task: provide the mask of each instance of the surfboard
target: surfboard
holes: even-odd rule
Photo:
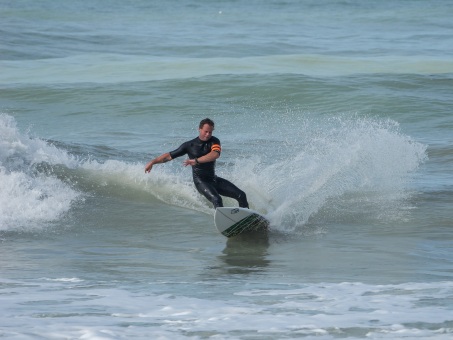
[[[246,208],[230,207],[218,207],[215,212],[214,219],[216,227],[220,233],[229,238],[244,233],[261,231],[266,232],[270,222],[263,216],[257,212]]]

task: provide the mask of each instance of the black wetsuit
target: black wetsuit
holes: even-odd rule
[[[237,200],[240,207],[248,208],[248,204],[246,194],[232,183],[215,175],[215,161],[211,162],[196,164],[192,167],[193,173],[193,180],[197,190],[211,202],[212,202],[215,208],[224,206],[220,195],[233,198]],[[184,143],[180,147],[175,150],[170,152],[172,159],[182,156],[186,154],[192,159],[199,158],[213,151],[217,151],[220,155],[221,149],[219,138],[213,136],[207,141],[203,141],[198,137]]]

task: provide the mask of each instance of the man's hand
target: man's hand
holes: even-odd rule
[[[145,169],[145,173],[149,173],[151,170],[153,166],[153,161],[150,161],[150,162],[146,164]]]
[[[196,165],[196,160],[194,159],[186,159],[183,163],[184,166],[190,166],[188,165],[192,166]]]

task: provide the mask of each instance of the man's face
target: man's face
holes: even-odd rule
[[[199,130],[199,139],[203,141],[207,141],[212,137],[212,133],[214,129],[213,127],[212,127],[208,124],[204,124],[202,128],[200,129]]]

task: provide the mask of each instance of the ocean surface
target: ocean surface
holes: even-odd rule
[[[144,1],[3,0],[0,9],[0,339],[452,339],[453,328],[453,1],[404,0],[364,1],[354,0]],[[251,208],[265,214],[272,223],[269,237],[225,239],[214,227],[212,206],[194,189],[190,170],[182,165],[184,157],[154,167],[150,174],[144,174],[145,163],[196,136],[200,119],[213,118],[223,150],[216,172],[247,192]],[[225,199],[226,206],[237,202]]]

